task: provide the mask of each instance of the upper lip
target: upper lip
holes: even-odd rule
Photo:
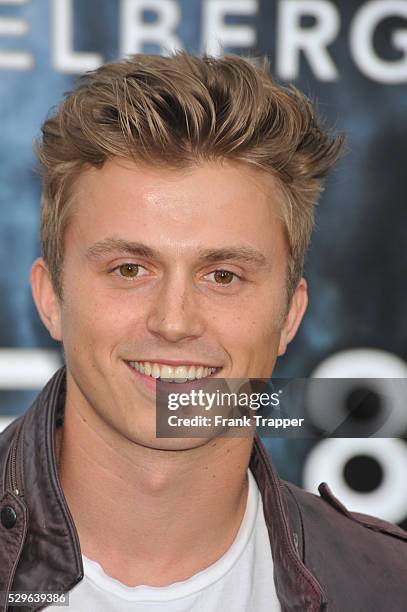
[[[211,367],[219,368],[220,367],[212,364],[206,364],[202,361],[181,360],[161,359],[130,359],[126,361],[134,361],[140,363],[146,362],[160,364],[164,365],[177,366],[185,365],[192,366],[201,366],[210,368]]]

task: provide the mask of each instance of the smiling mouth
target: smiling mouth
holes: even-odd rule
[[[221,368],[202,365],[180,365],[174,366],[169,364],[143,361],[127,361],[128,365],[139,373],[157,380],[162,380],[166,382],[182,383],[211,377]]]

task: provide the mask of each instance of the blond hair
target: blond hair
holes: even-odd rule
[[[69,219],[69,202],[75,179],[87,166],[101,167],[108,159],[119,157],[174,168],[182,168],[201,161],[226,160],[243,163],[267,172],[273,176],[282,195],[282,214],[289,244],[289,260],[287,274],[287,294],[290,299],[302,274],[304,258],[309,242],[314,220],[314,208],[323,187],[323,179],[339,157],[343,142],[343,136],[332,136],[320,126],[312,103],[293,86],[285,87],[271,80],[267,59],[261,63],[231,55],[218,58],[193,56],[180,52],[170,57],[139,54],[127,59],[108,64],[82,77],[77,88],[67,95],[55,112],[42,125],[42,139],[36,144],[43,180],[41,214],[41,239],[42,253],[58,296],[62,299],[62,277],[64,233]]]

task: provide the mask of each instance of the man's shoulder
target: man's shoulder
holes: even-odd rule
[[[320,497],[283,480],[282,485],[290,515],[297,513],[296,524],[301,526],[298,545],[300,555],[307,568],[317,577],[330,602],[342,602],[345,595],[353,602],[348,609],[357,610],[401,610],[400,602],[406,601],[407,593],[406,577],[407,573],[407,532],[396,525],[373,516],[351,511],[333,494],[325,482],[319,486]]]
[[[282,480],[282,486],[289,516],[295,516],[295,524],[298,531],[298,552],[307,568],[316,576],[334,611],[345,609],[341,606],[346,600],[348,610],[384,610],[401,612],[401,602],[406,602],[407,590],[406,580],[407,570],[407,532],[399,527],[381,519],[361,513],[349,511],[346,507],[332,492],[326,483],[319,485],[319,496]]]
[[[320,533],[333,530],[337,533],[347,534],[364,533],[369,537],[372,533],[381,534],[407,542],[407,531],[396,525],[385,520],[369,515],[349,510],[334,494],[325,481],[318,486],[319,496],[286,481],[281,482],[286,495],[291,497],[294,501],[300,514],[304,530],[309,529],[312,533],[316,530]]]

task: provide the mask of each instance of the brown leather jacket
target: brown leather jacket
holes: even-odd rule
[[[320,498],[289,483],[280,480],[260,441],[255,438],[250,466],[261,492],[274,563],[274,582],[283,611],[315,612],[325,610],[332,612],[407,612],[407,532],[388,523],[369,516],[350,512],[333,496],[326,484],[320,484]],[[50,381],[27,413],[12,423],[0,436],[0,463],[2,476],[0,486],[0,591],[50,591],[67,592],[84,577],[78,536],[58,479],[55,449],[55,428],[63,423],[65,388],[65,371],[63,367]],[[28,610],[40,610],[45,604],[33,604]],[[12,607],[0,606],[0,610],[12,610]]]

